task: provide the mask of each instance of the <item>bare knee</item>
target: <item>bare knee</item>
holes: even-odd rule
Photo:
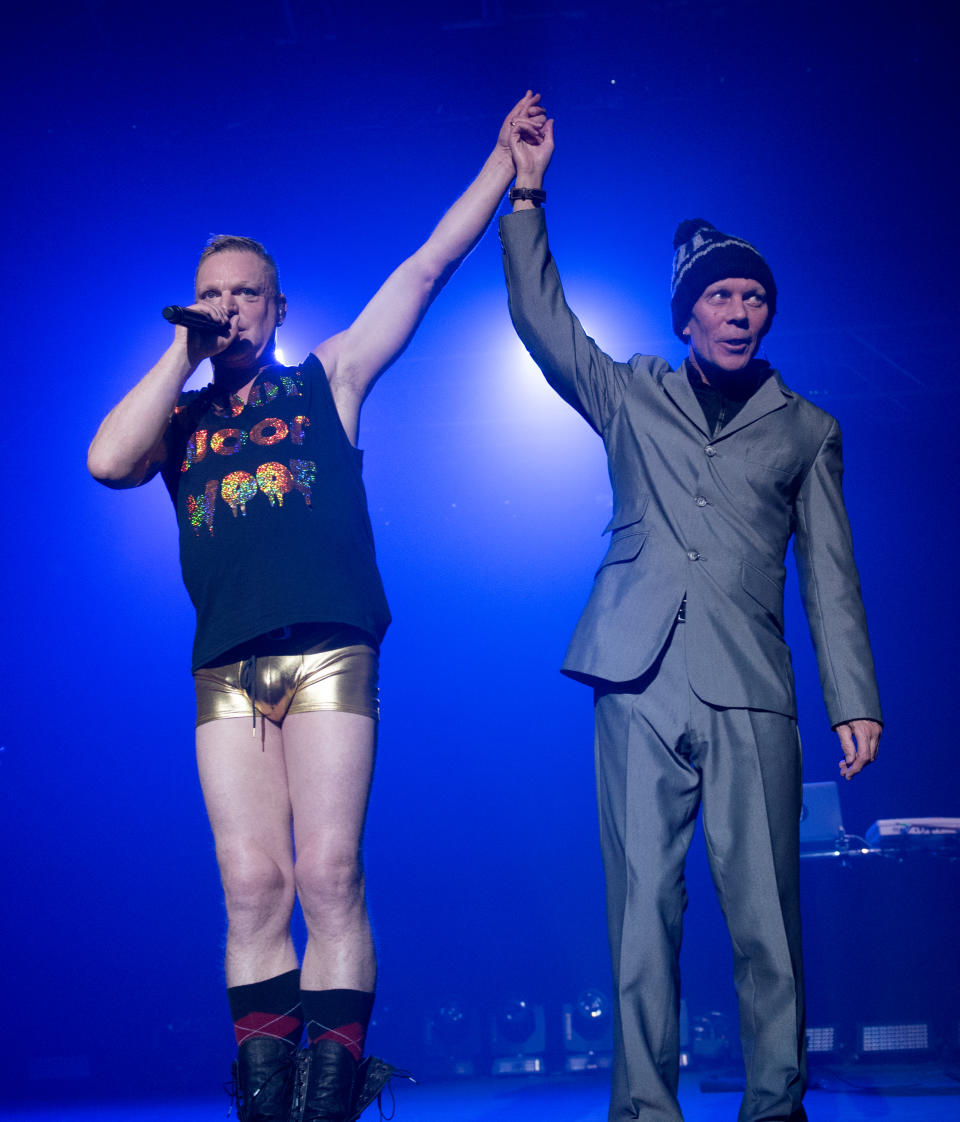
[[[287,924],[292,909],[294,894],[292,870],[284,867],[284,863],[260,847],[245,841],[235,841],[217,848],[217,855],[228,915],[232,925],[239,923],[245,926],[259,927],[273,922]]]
[[[302,852],[298,854],[295,873],[296,889],[308,920],[322,921],[326,919],[335,921],[362,906],[364,895],[364,880],[360,854],[331,850]]]

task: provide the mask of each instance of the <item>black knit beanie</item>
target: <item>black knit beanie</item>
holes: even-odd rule
[[[768,331],[776,310],[777,290],[770,268],[757,250],[748,242],[722,233],[703,218],[683,220],[675,232],[671,293],[672,324],[676,335],[684,341],[688,341],[683,332],[687,325],[694,305],[709,285],[726,278],[746,278],[759,282],[765,289],[769,314],[762,334]]]

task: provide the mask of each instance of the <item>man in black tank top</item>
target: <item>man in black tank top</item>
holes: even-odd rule
[[[204,250],[196,274],[196,300],[161,359],[105,418],[89,450],[88,467],[95,478],[113,488],[136,487],[162,472],[177,510],[184,578],[198,613],[193,662],[198,700],[197,755],[227,905],[226,979],[238,1045],[237,1079],[241,1122],[290,1117],[334,1121],[354,1117],[391,1069],[361,1059],[376,979],[375,955],[364,897],[361,841],[375,755],[377,648],[390,619],[376,566],[356,444],[361,406],[376,379],[406,347],[427,307],[483,233],[514,174],[509,135],[518,128],[531,144],[539,143],[545,119],[538,96],[528,92],[510,112],[480,173],[419,250],[392,273],[350,327],[321,343],[297,370],[275,362],[275,332],[287,312],[274,261],[259,243],[246,238],[218,237]],[[305,956],[299,963],[288,928],[295,897],[300,899],[309,932]],[[213,363],[214,381],[205,390],[183,393],[183,385],[206,357]],[[297,1053],[304,1027],[309,1047]]]

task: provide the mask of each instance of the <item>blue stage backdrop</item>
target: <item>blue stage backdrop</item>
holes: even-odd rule
[[[5,35],[7,366],[2,477],[6,501],[4,685],[0,760],[6,1045],[27,1096],[218,1086],[233,1048],[220,967],[224,923],[214,858],[193,767],[190,606],[179,577],[173,509],[160,483],[122,494],[101,488],[85,474],[85,449],[101,417],[167,346],[162,305],[191,302],[194,259],[211,233],[249,233],[274,252],[291,309],[279,342],[290,363],[349,323],[390,270],[419,244],[488,155],[503,115],[527,86],[540,90],[556,125],[557,149],[547,186],[551,239],[571,303],[592,335],[617,358],[639,351],[683,357],[668,320],[671,239],[677,220],[699,214],[759,245],[777,275],[781,309],[764,351],[792,386],[837,415],[845,432],[846,490],[888,721],[880,763],[840,791],[849,830],[895,815],[960,815],[954,721],[956,610],[956,261],[953,58],[943,15],[922,0],[895,14],[876,4],[667,1],[662,4],[455,0],[387,6],[281,0],[186,6],[98,2],[69,6],[39,1],[22,9]],[[610,498],[600,442],[545,385],[509,325],[496,233],[492,229],[430,311],[416,339],[365,405],[360,441],[378,552],[395,620],[384,646],[380,754],[366,842],[369,895],[382,961],[375,1049],[415,1067],[429,1009],[452,994],[482,1013],[502,995],[527,994],[558,1024],[560,1006],[586,987],[608,988],[602,883],[593,807],[591,695],[556,671],[602,550]],[[841,880],[809,894],[811,975],[829,993],[836,970],[855,975],[862,946],[884,941],[884,879],[848,895]],[[692,854],[685,968],[690,1015],[733,1011],[729,949],[700,850]],[[826,721],[794,579],[787,613],[798,681],[807,780],[834,779],[840,752]],[[956,990],[929,987],[938,1015],[958,1017]],[[956,906],[946,893],[931,911],[933,927],[956,925]],[[873,999],[891,979],[880,967],[868,979]]]

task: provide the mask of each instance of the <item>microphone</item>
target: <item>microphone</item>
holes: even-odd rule
[[[207,315],[178,305],[170,305],[162,309],[162,315],[170,323],[183,325],[190,329],[221,335],[229,334],[230,328],[229,322],[222,325],[214,321]]]

